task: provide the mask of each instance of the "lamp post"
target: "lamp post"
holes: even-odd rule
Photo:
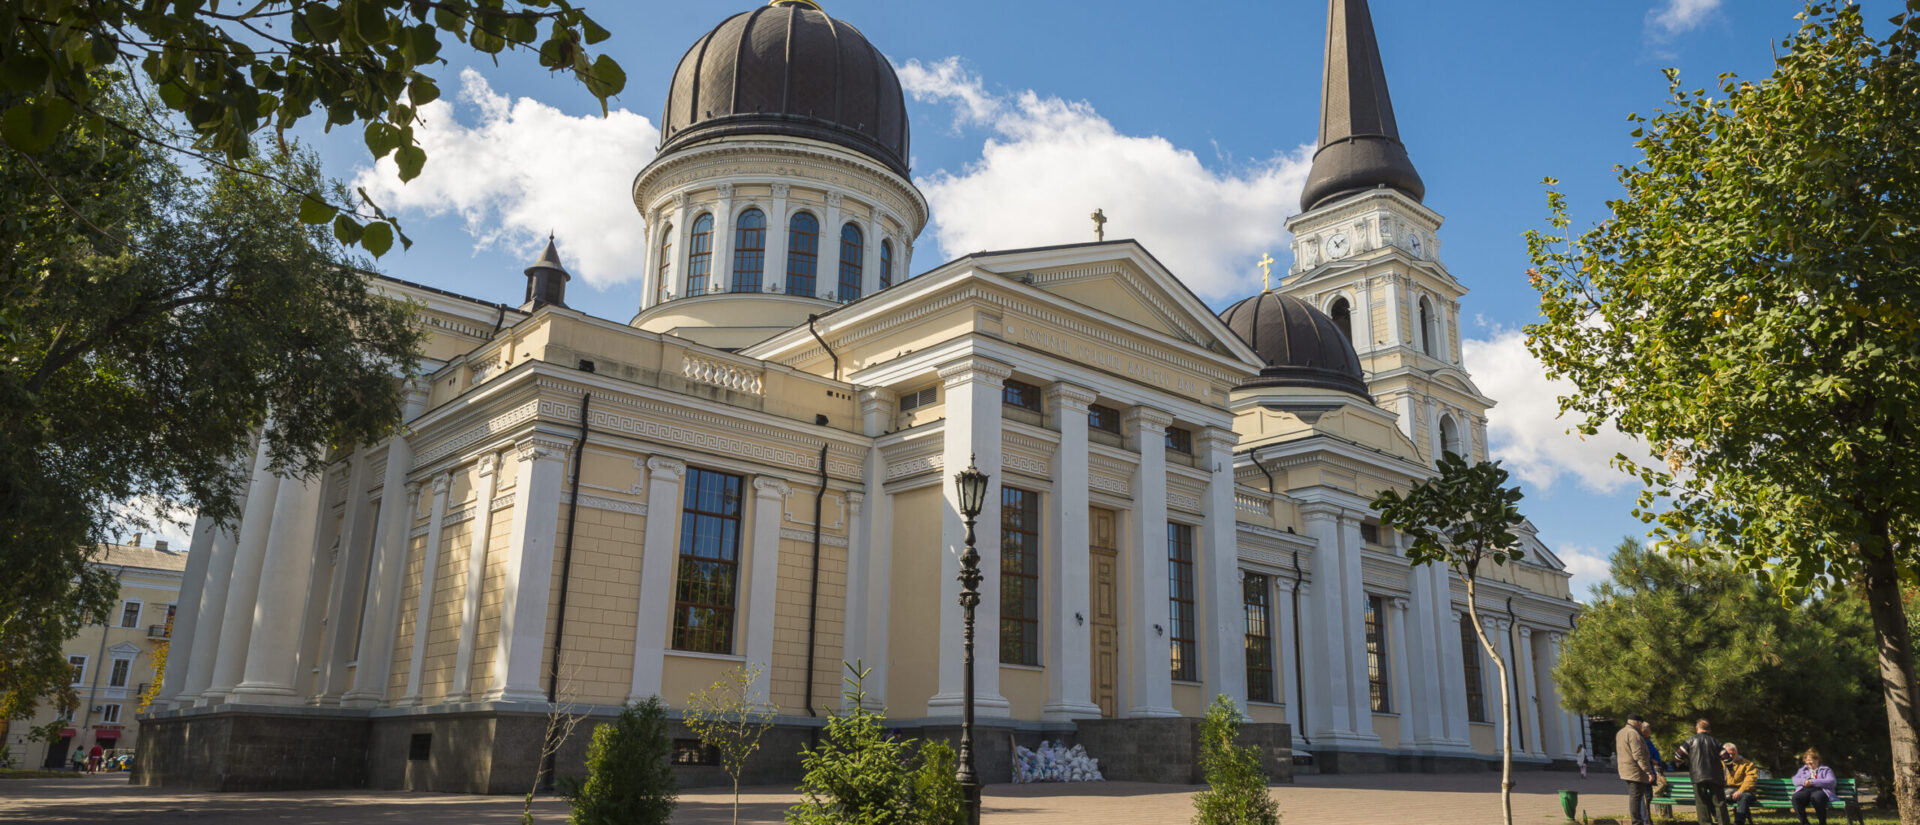
[[[979,586],[981,581],[980,556],[975,547],[975,522],[983,507],[990,476],[979,471],[970,460],[969,468],[955,475],[959,506],[966,528],[965,546],[960,558],[961,570],[958,579],[962,586],[959,602],[963,609],[964,668],[963,685],[963,723],[958,757],[957,778],[962,788],[968,825],[979,825],[981,810],[981,786],[975,770],[973,748],[974,708],[974,613],[980,599]]]

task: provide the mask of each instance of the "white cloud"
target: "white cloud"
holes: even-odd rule
[[[1664,0],[1663,4],[1650,10],[1647,14],[1648,30],[1660,38],[1671,37],[1696,28],[1721,5],[1722,0]]]
[[[1090,214],[1098,207],[1108,219],[1107,238],[1136,238],[1202,297],[1217,298],[1251,293],[1259,278],[1253,262],[1266,252],[1285,254],[1289,238],[1282,222],[1298,210],[1298,198],[1309,169],[1313,147],[1309,145],[1256,162],[1209,168],[1195,154],[1160,137],[1122,134],[1089,104],[1026,92],[992,93],[954,57],[930,65],[911,60],[898,69],[904,88],[919,101],[949,103],[956,111],[955,126],[983,126],[990,131],[980,158],[958,171],[940,170],[916,181],[932,205],[934,238],[948,257],[975,251],[1091,241]]]
[[[354,181],[390,212],[462,216],[479,249],[495,247],[517,252],[530,261],[550,230],[557,235],[563,260],[573,275],[599,287],[638,277],[644,258],[644,223],[631,203],[631,171],[650,161],[660,134],[650,119],[619,108],[605,116],[571,116],[536,100],[496,94],[478,70],[462,70],[459,106],[445,99],[423,106],[415,135],[429,156],[422,174],[404,185],[391,158],[359,173]],[[461,114],[477,118],[472,127],[461,122]]]
[[[1565,565],[1565,569],[1572,577],[1570,588],[1576,599],[1590,599],[1592,588],[1610,578],[1610,555],[1590,546],[1574,545],[1563,545],[1556,550],[1556,554]]]
[[[1488,441],[1493,457],[1502,461],[1520,478],[1544,490],[1569,475],[1584,488],[1600,494],[1613,494],[1635,483],[1629,475],[1609,465],[1616,453],[1639,457],[1645,454],[1643,445],[1607,425],[1591,437],[1569,432],[1573,422],[1559,417],[1558,398],[1573,391],[1569,382],[1548,380],[1543,365],[1526,349],[1524,334],[1518,330],[1494,328],[1490,340],[1466,339],[1462,341],[1464,361],[1482,391],[1498,403],[1488,414]]]

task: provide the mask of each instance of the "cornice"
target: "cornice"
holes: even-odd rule
[[[797,142],[761,140],[721,140],[713,143],[677,149],[670,155],[651,163],[637,175],[631,188],[633,203],[641,216],[651,216],[668,194],[648,200],[645,195],[664,178],[686,167],[705,162],[770,155],[810,161],[849,170],[885,184],[907,204],[912,213],[903,217],[915,237],[930,221],[930,211],[924,196],[910,181],[879,165],[837,149]],[[820,180],[818,188],[830,188],[832,183]],[[779,177],[771,176],[744,175],[739,177]],[[722,181],[736,177],[725,176]]]

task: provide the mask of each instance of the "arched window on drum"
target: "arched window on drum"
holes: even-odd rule
[[[786,274],[786,294],[812,297],[816,295],[816,284],[819,238],[819,223],[811,213],[799,212],[790,219],[789,230],[788,255]]]
[[[841,301],[853,301],[861,297],[863,286],[862,282],[864,263],[864,239],[862,231],[853,223],[849,222],[844,225],[840,234],[840,255],[838,287],[837,295]]]
[[[732,288],[733,292],[762,292],[765,261],[766,233],[767,224],[764,213],[756,208],[750,208],[740,214],[736,222]]]

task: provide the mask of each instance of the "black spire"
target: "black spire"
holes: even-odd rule
[[[524,270],[528,280],[525,309],[530,310],[549,304],[566,307],[564,302],[565,284],[571,277],[561,264],[552,233],[545,250],[536,262]]]
[[[1420,202],[1425,188],[1400,139],[1367,0],[1329,0],[1328,33],[1319,144],[1302,197],[1303,211],[1342,197],[1386,185]]]

